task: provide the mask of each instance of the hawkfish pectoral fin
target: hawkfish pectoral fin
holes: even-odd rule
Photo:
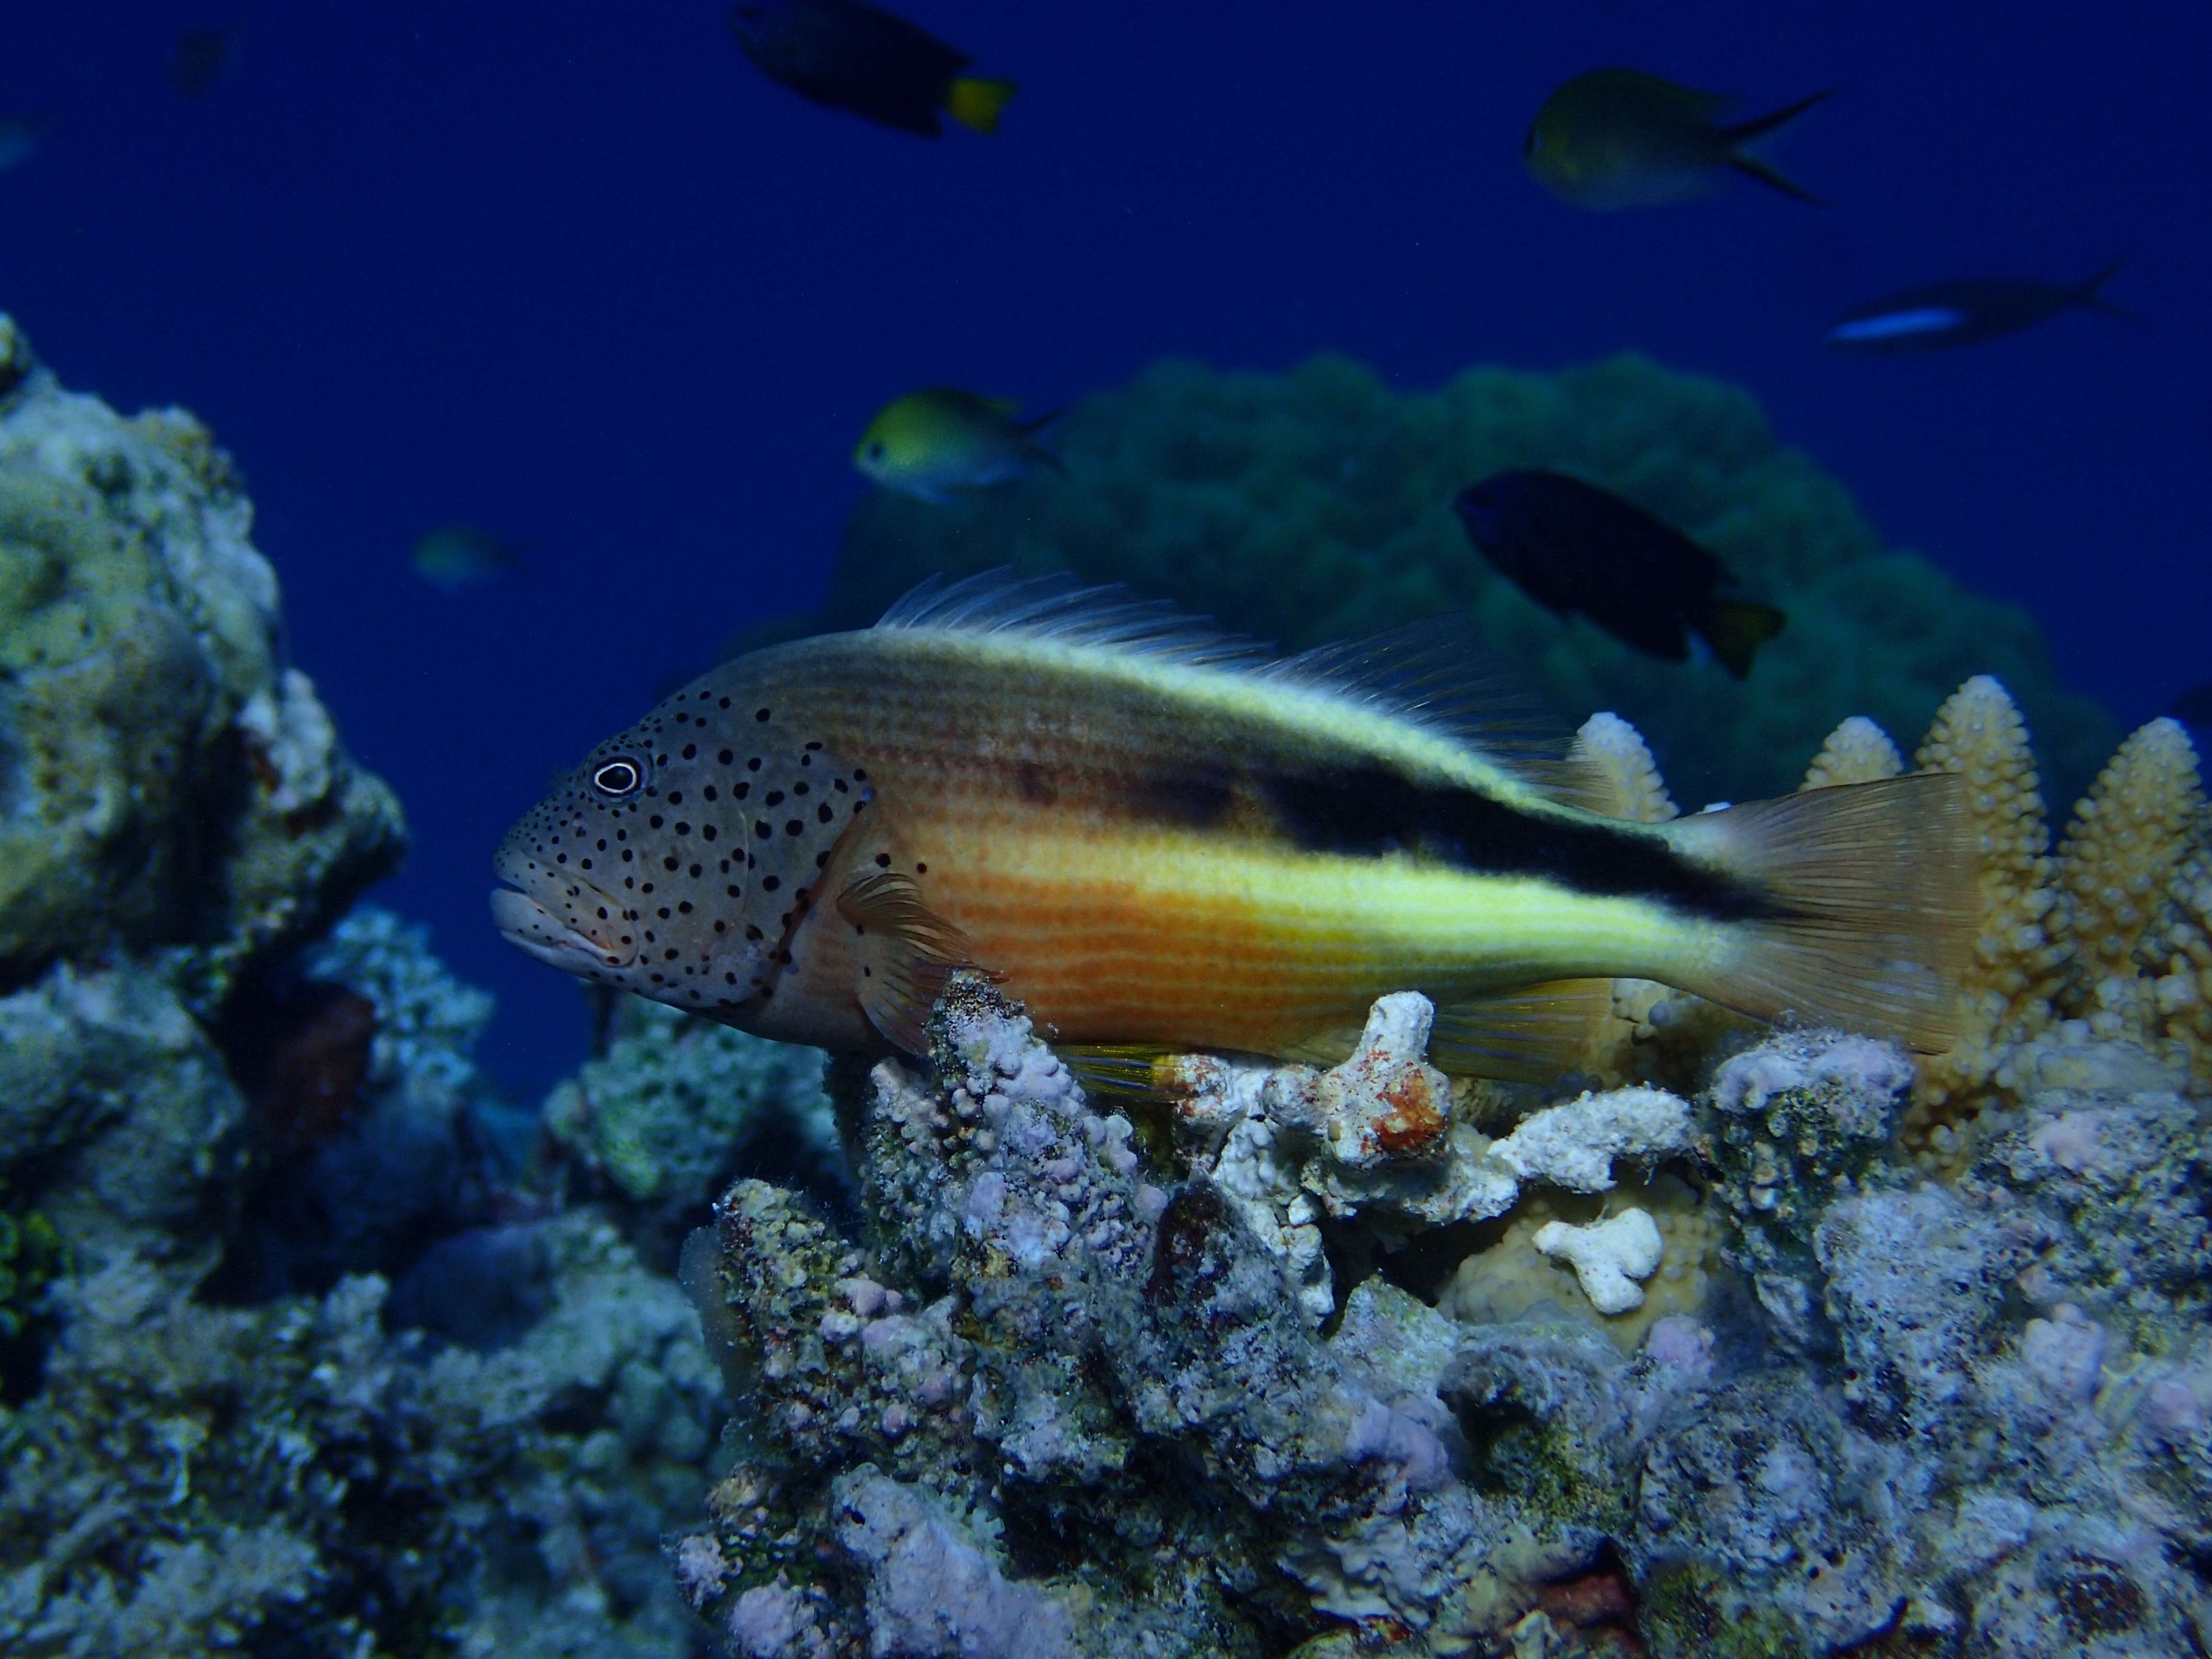
[[[1596,1068],[1598,1038],[1613,1011],[1613,981],[1607,978],[1553,981],[1438,1006],[1429,1046],[1430,1063],[1449,1074],[1484,1078],[1505,1082],[1547,1083],[1571,1073],[1592,1071]]]
[[[838,912],[860,932],[863,939],[861,975],[857,988],[858,1000],[868,1020],[884,1037],[907,1053],[921,1056],[927,1052],[927,1024],[932,1007],[955,969],[977,968],[969,942],[959,928],[928,907],[913,878],[898,871],[883,871],[854,881],[837,895]]]
[[[1942,1052],[1959,1038],[1958,982],[1978,933],[1977,830],[1967,807],[1966,779],[1952,774],[1922,774],[1808,791],[1680,818],[1658,828],[1681,855],[1729,876],[1740,885],[1741,916],[1721,922],[1718,945],[1704,965],[1666,977],[1680,988],[1761,1019],[1785,1018],[1893,1038],[1921,1052]]]

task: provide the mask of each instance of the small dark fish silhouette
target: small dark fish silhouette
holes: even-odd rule
[[[235,63],[235,24],[221,27],[198,27],[185,30],[176,38],[167,67],[167,73],[179,94],[195,99],[208,91]]]
[[[1943,282],[1903,291],[1854,309],[1835,321],[1825,337],[1832,347],[1866,355],[1896,355],[1945,349],[2022,331],[2066,310],[2078,307],[2132,321],[2132,314],[2103,300],[2100,290],[2124,263],[2116,259],[2081,283],[2070,284],[2018,278],[1979,278]]]
[[[479,586],[524,570],[523,550],[471,525],[454,524],[437,527],[418,539],[410,558],[418,574],[427,581],[449,593]]]
[[[1558,472],[1527,469],[1497,474],[1460,494],[1454,506],[1471,540],[1523,592],[1561,617],[1578,612],[1626,643],[1658,658],[1686,660],[1691,632],[1704,639],[1723,665],[1739,679],[1747,673],[1757,647],[1782,630],[1784,613],[1766,605],[1717,597],[1714,590],[1735,580],[1716,556],[1660,519],[1603,489]]]
[[[2188,688],[2175,697],[2168,711],[2172,717],[2192,726],[2212,727],[2212,683],[2202,683]]]
[[[1555,89],[1534,118],[1524,139],[1523,161],[1534,176],[1556,196],[1575,206],[1600,211],[1664,204],[1704,194],[1717,170],[1732,169],[1786,194],[1820,206],[1816,198],[1745,147],[1785,125],[1833,94],[1824,90],[1756,118],[1731,123],[1723,117],[1733,100],[1718,94],[1697,91],[1638,70],[1610,66],[1579,74]]]
[[[918,136],[938,137],[943,113],[980,133],[995,132],[1000,112],[1017,90],[1012,82],[962,75],[971,58],[903,18],[861,0],[744,0],[727,14],[728,27],[746,56],[770,78],[811,100]]]

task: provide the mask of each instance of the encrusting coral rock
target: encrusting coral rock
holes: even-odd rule
[[[1984,1051],[1972,1065],[1834,1031],[1704,1027],[1654,999],[1631,1060],[1663,1047],[1708,1081],[1694,1101],[1633,1084],[1571,1097],[1453,1091],[1424,1059],[1431,1011],[1411,994],[1383,999],[1349,1060],[1328,1069],[1194,1054],[1153,1062],[1150,1083],[1166,1097],[1152,1133],[1092,1103],[1003,999],[963,975],[931,1022],[932,1065],[832,1067],[832,1090],[856,1151],[861,1225],[852,1236],[757,1180],[725,1194],[690,1282],[745,1403],[738,1463],[710,1505],[711,1526],[678,1547],[683,1583],[740,1653],[1386,1654],[1441,1659],[1473,1650],[1668,1658],[1898,1650],[1989,1659],[2187,1656],[2212,1639],[2212,1609],[2199,1577],[2178,1564],[2212,1547],[2212,1226],[2191,1194],[2209,1180],[2202,1103],[2174,1093],[2170,1030],[2100,1032],[2059,969],[2094,953],[2069,927],[2016,714],[1992,681],[1954,698],[1923,755],[1973,783],[1971,804],[1991,854],[1972,988]],[[2196,968],[2206,881],[2186,750],[2154,732],[2118,764],[2070,842],[2078,866],[2130,896],[2126,950],[2100,958],[2136,1000],[2103,991],[2101,1006],[2189,1010],[2170,982]],[[1833,783],[1893,765],[1895,752],[1867,729],[1848,730],[1814,775]],[[1929,1078],[1959,1079],[1959,1110],[1925,1117],[1927,1146],[1954,1185],[1929,1180],[1904,1126],[1954,1104]],[[1609,754],[1634,760],[1634,733],[1600,727]],[[921,1561],[955,1596],[921,1595]]]
[[[328,924],[358,892],[395,866],[404,837],[398,803],[381,781],[349,762],[307,676],[281,661],[276,574],[247,538],[253,511],[227,458],[192,416],[173,409],[125,420],[93,397],[67,393],[42,369],[29,372],[0,408],[0,986],[19,986],[58,956],[84,960],[108,947],[181,947],[189,956],[193,1006],[212,1006],[248,957]]]
[[[1656,1222],[1646,1211],[1632,1207],[1602,1221],[1578,1226],[1559,1221],[1549,1222],[1534,1235],[1533,1247],[1542,1255],[1562,1259],[1572,1266],[1585,1295],[1600,1313],[1619,1315],[1641,1306],[1644,1294],[1637,1281],[1649,1278],[1659,1267],[1664,1244]]]
[[[1608,1190],[1617,1160],[1656,1161],[1687,1148],[1690,1112],[1683,1101],[1661,1090],[1631,1086],[1535,1111],[1504,1138],[1493,1140],[1456,1115],[1449,1082],[1422,1059],[1434,1013],[1425,997],[1404,992],[1378,1000],[1353,1055],[1331,1070],[1194,1055],[1160,1061],[1152,1081],[1171,1101],[1178,1135],[1192,1158],[1265,1249],[1280,1260],[1310,1316],[1318,1324],[1335,1304],[1319,1222],[1367,1215],[1371,1224],[1401,1227],[1486,1220],[1509,1211],[1525,1182],[1542,1181],[1581,1194]]]
[[[682,1232],[695,1224],[740,1168],[789,1179],[822,1194],[842,1194],[846,1179],[837,1133],[821,1088],[822,1054],[690,1018],[660,1004],[625,996],[615,1013],[605,1053],[554,1088],[544,1108],[544,1129],[574,1163],[586,1195],[605,1198],[617,1206],[630,1237],[657,1266],[672,1264]]]

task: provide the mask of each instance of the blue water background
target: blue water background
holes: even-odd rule
[[[872,410],[915,384],[951,381],[1054,406],[1173,353],[1268,371],[1335,349],[1415,390],[1480,361],[1547,369],[1628,346],[1749,386],[1780,430],[1847,482],[1886,535],[2039,617],[2066,678],[2133,724],[2212,670],[2205,479],[2212,474],[2212,149],[2203,106],[2212,17],[2203,7],[1563,0],[1544,6],[914,0],[908,14],[1022,84],[999,137],[922,142],[808,105],[754,72],[707,3],[180,6],[47,1],[0,18],[0,110],[52,123],[40,153],[0,180],[0,297],[66,381],[125,408],[179,402],[198,411],[244,465],[284,590],[292,641],[357,754],[402,793],[416,845],[383,900],[433,923],[442,954],[501,1000],[488,1058],[519,1089],[538,1088],[582,1054],[586,1024],[574,984],[507,948],[484,920],[490,848],[548,779],[745,622],[815,601],[860,483],[847,456]],[[1522,130],[1554,83],[1601,63],[1626,63],[1771,106],[1826,86],[1840,94],[1772,146],[1785,169],[1834,204],[1818,212],[1747,183],[1664,211],[1586,216],[1549,199],[1520,168]],[[1964,274],[2081,276],[2125,253],[2112,294],[2142,325],[2085,315],[1944,359],[1849,361],[1818,343],[1836,312],[1899,287]],[[424,586],[404,556],[424,528],[461,519],[528,544],[535,576],[454,599]],[[200,100],[180,98],[161,69],[175,33],[240,13],[236,68]]]

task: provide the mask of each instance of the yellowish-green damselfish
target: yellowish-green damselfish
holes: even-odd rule
[[[929,387],[906,394],[884,408],[870,423],[854,452],[854,466],[877,484],[938,504],[951,500],[957,493],[1018,480],[1041,465],[1064,471],[1061,461],[1037,441],[1036,434],[1057,417],[1058,410],[1025,422],[1018,419],[1018,403],[954,387]]]
[[[1742,146],[1778,128],[1832,94],[1824,90],[1756,119],[1730,124],[1719,118],[1731,100],[1717,94],[1696,91],[1635,70],[1609,66],[1579,74],[1557,88],[1535,117],[1524,142],[1523,158],[1533,175],[1556,196],[1577,207],[1602,210],[1668,204],[1704,193],[1716,169],[1731,168],[1787,194],[1818,205],[1818,199]]]

